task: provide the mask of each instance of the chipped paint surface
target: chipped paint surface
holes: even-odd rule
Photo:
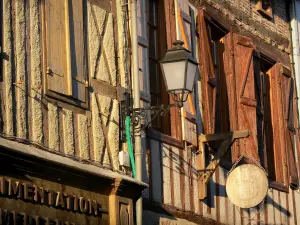
[[[30,0],[30,12],[31,18],[30,16],[31,46],[31,90],[30,90],[32,109],[32,124],[32,138],[34,142],[42,143],[43,139],[42,122],[42,106],[41,101],[42,101],[41,97],[42,91],[42,82],[41,59],[41,48],[40,44],[41,40],[41,35],[39,27],[39,17],[40,19],[39,10],[39,0]]]
[[[64,109],[63,112],[63,116],[64,140],[64,153],[68,155],[72,155],[72,157],[75,153],[74,138],[74,127],[73,112],[69,110]]]
[[[95,93],[92,93],[91,99],[92,115],[92,122],[93,144],[94,148],[93,151],[94,159],[92,160],[99,161],[100,161],[104,151],[105,147],[105,139],[103,131],[101,124],[102,123],[101,121],[99,108],[96,95]]]
[[[111,153],[112,159],[112,161],[114,169],[119,170],[119,105],[117,100],[113,100],[113,102],[111,114],[108,127],[108,141]]]
[[[4,85],[5,83],[4,90],[5,88],[4,95],[5,102],[4,105],[3,103],[5,112],[4,123],[5,131],[8,135],[12,135],[14,134],[13,123],[13,94],[12,77],[14,76],[13,65],[13,60],[8,61],[4,59],[4,72],[5,76],[3,76],[4,78]],[[7,55],[10,58],[12,58],[13,50],[12,29],[11,22],[12,24],[12,19],[10,14],[11,12],[11,1],[9,0],[4,0],[3,2],[3,6],[6,10],[3,11],[3,50]]]
[[[26,96],[27,94],[26,85],[28,81],[26,72],[25,67],[26,67],[25,54],[26,47],[25,44],[25,30],[26,26],[25,21],[25,4],[24,0],[20,0],[15,2],[16,16],[16,34],[15,32],[16,43],[15,41],[16,48],[15,52],[16,56],[16,79],[15,83],[16,97],[16,104],[17,126],[17,136],[22,138],[26,138],[27,134],[26,120],[27,110]]]
[[[78,133],[79,151],[79,157],[83,159],[89,159],[89,148],[88,131],[87,133],[88,127],[88,121],[86,116],[84,115],[79,114],[77,117],[78,127]]]
[[[60,146],[59,133],[59,118],[57,106],[54,105],[50,103],[48,105],[48,121],[52,121],[49,124],[48,128],[49,136],[49,148],[54,150],[58,151]]]

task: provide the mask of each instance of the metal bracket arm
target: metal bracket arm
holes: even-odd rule
[[[203,135],[199,136],[200,145],[201,144],[213,141],[223,140],[222,144],[221,145],[209,165],[202,171],[198,171],[199,173],[199,179],[206,185],[219,165],[220,161],[225,154],[232,143],[233,142],[237,139],[242,138],[246,138],[250,136],[250,131],[248,130],[244,130],[242,131],[236,131],[227,133],[213,134]]]

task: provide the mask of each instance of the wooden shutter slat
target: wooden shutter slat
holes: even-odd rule
[[[83,0],[72,0],[70,4],[70,38],[71,36],[70,43],[71,49],[70,53],[71,61],[71,80],[72,84],[71,89],[72,96],[82,102],[86,102],[86,92],[87,80],[85,68],[85,59],[84,61],[85,52],[84,45],[85,47],[84,39],[83,16]]]
[[[210,134],[215,132],[215,121],[216,87],[216,78],[214,70],[213,61],[210,46],[207,30],[206,22],[204,16],[204,12],[201,8],[198,13],[198,31],[200,35],[199,52],[198,54],[199,56],[200,73],[202,77],[202,91],[203,111],[204,133]]]
[[[184,103],[182,111],[182,116],[183,138],[186,142],[195,146],[197,146],[198,142],[197,135],[196,120],[195,116],[196,112],[194,104],[194,97],[192,93],[188,95],[188,97],[187,102]],[[192,41],[191,29],[192,23],[191,25],[192,20],[191,16],[187,15],[189,14],[189,7],[185,7],[186,11],[186,12],[180,8],[180,5],[178,5],[177,12],[177,20],[179,27],[180,32],[179,32],[177,36],[184,41],[184,47],[192,52],[193,50],[193,46],[191,45]]]
[[[297,187],[298,185],[298,176],[295,153],[296,149],[295,140],[295,133],[294,116],[297,114],[294,114],[294,79],[290,76],[290,72],[284,66],[280,65],[281,69],[282,87],[283,85],[282,97],[284,116],[284,122],[285,144],[288,157],[289,175],[289,181],[292,186]]]
[[[281,65],[278,63],[272,67],[267,73],[268,74],[267,78],[269,79],[269,87],[270,105],[271,119],[271,125],[269,129],[269,133],[267,137],[269,144],[273,149],[268,150],[273,151],[274,157],[274,164],[276,181],[286,185],[287,183],[286,174],[287,176],[286,163],[287,165],[286,159],[285,146],[284,117],[282,96],[282,92]],[[267,163],[270,165],[271,162]]]
[[[65,16],[65,6],[64,1],[58,0],[47,0],[46,3],[46,15],[45,15],[47,31],[46,37],[47,37],[46,47],[47,55],[47,70],[46,72],[48,89],[55,92],[59,93],[64,94],[66,93],[65,89],[66,85],[65,78],[67,70],[66,64],[65,60],[67,56],[66,47],[66,37]]]
[[[235,34],[233,35],[234,47],[234,59],[235,79],[235,83],[236,93],[238,93],[236,107],[237,105],[237,125],[236,129],[240,130],[244,130],[246,129],[250,130],[251,134],[249,137],[244,139],[240,141],[240,148],[239,152],[235,152],[233,158],[234,162],[240,155],[244,155],[247,158],[253,158],[259,161],[258,150],[257,138],[256,117],[256,106],[257,106],[255,94],[254,64],[253,51],[255,47],[250,38],[245,37]]]

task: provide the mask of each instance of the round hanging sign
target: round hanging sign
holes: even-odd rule
[[[268,181],[267,177],[265,173],[262,169],[257,166],[250,164],[245,164],[235,168],[229,175],[226,182],[226,191],[229,198],[233,204],[241,208],[250,208],[256,206],[261,202],[262,202],[266,195],[268,190]]]

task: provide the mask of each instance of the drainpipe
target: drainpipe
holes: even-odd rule
[[[131,36],[132,58],[132,69],[133,91],[133,100],[134,108],[140,108],[140,94],[139,79],[138,56],[138,51],[137,28],[137,0],[130,0],[130,4],[131,26]],[[135,134],[135,151],[136,173],[136,178],[138,181],[142,181],[142,150],[141,135],[140,131]],[[142,196],[136,201],[136,225],[142,225]],[[138,131],[141,126],[140,121],[137,127]]]
[[[299,116],[300,108],[299,101],[300,81],[300,53],[299,38],[300,40],[299,33],[298,18],[296,4],[297,4],[295,0],[292,0],[290,6],[290,18],[291,38],[292,54],[291,61],[292,67],[294,71],[294,74],[296,86],[297,109],[297,114],[299,120]],[[295,157],[297,168],[298,166],[299,168],[298,161],[297,151],[294,152],[294,153],[296,157]],[[296,138],[298,137],[294,137],[294,146],[296,146]],[[299,127],[299,123],[296,125]],[[300,5],[298,7],[300,10]],[[299,128],[298,129],[299,132]]]

